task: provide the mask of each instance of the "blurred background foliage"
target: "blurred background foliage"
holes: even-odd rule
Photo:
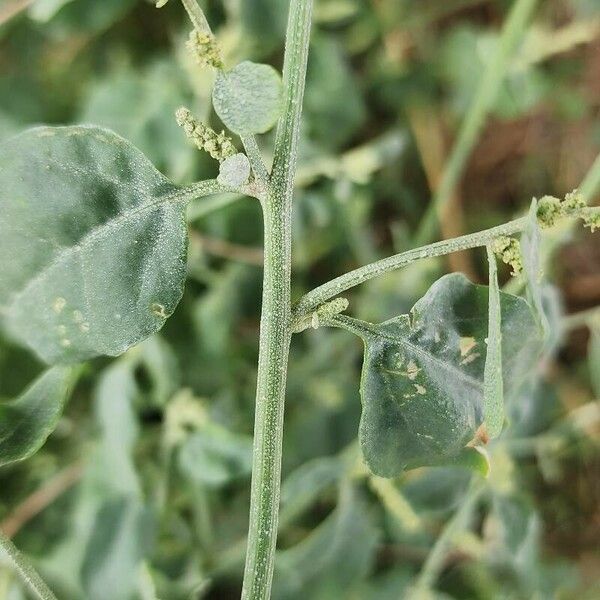
[[[97,360],[87,366],[60,424],[43,449],[27,461],[0,470],[0,527],[30,556],[61,600],[237,598],[240,590],[246,536],[261,284],[262,228],[260,208],[251,200],[221,197],[210,206],[190,206],[189,280],[183,301],[162,332],[115,361]],[[423,468],[391,481],[370,477],[361,465],[356,440],[360,406],[358,393],[361,347],[344,332],[318,329],[293,339],[286,412],[282,510],[274,598],[385,600],[406,597],[436,538],[459,507],[431,598],[497,599],[600,598],[600,456],[599,452],[600,328],[591,317],[563,321],[561,344],[541,363],[538,376],[509,410],[512,428],[489,448],[493,471],[478,502],[468,506],[469,473],[459,468]],[[351,268],[407,248],[441,174],[459,126],[495,46],[510,0],[317,0],[294,217],[294,297]],[[136,144],[168,176],[179,184],[215,175],[215,163],[191,146],[175,123],[173,113],[182,103],[219,128],[209,101],[213,74],[198,69],[184,50],[189,25],[178,1],[159,11],[144,0],[1,0],[0,5],[0,139],[33,124],[95,123],[113,129]],[[509,72],[442,225],[444,236],[465,233],[500,223],[525,210],[532,196],[563,195],[581,182],[600,148],[600,2],[596,0],[544,0],[511,62]],[[282,0],[206,0],[203,4],[231,65],[245,58],[281,66],[287,3]],[[484,255],[475,251],[442,260],[429,260],[368,284],[351,294],[351,311],[358,317],[379,321],[408,310],[436,278],[450,270],[463,270],[475,281],[486,281]],[[558,285],[567,315],[600,304],[600,246],[597,237],[569,230],[558,233],[560,245],[545,273]],[[42,368],[30,354],[0,339],[0,399],[17,395]],[[0,599],[20,600],[27,597],[13,573],[0,565]],[[268,156],[271,138],[260,140]]]

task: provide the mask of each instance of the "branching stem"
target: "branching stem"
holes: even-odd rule
[[[287,366],[291,336],[291,302],[290,298],[291,262],[291,212],[300,123],[308,54],[312,6],[312,0],[291,0],[287,34],[283,76],[284,88],[284,105],[276,135],[274,163],[267,196],[264,205],[264,248],[265,254],[262,309],[256,402],[249,534],[242,596],[242,600],[265,600],[270,597],[277,535],[280,489],[284,408]]]
[[[316,288],[300,299],[294,310],[294,319],[298,320],[311,312],[324,303],[347,290],[378,276],[401,268],[417,260],[442,256],[453,252],[485,246],[497,237],[514,235],[524,230],[529,220],[526,216],[495,227],[449,240],[445,240],[391,256],[351,271]]]
[[[29,562],[4,533],[0,531],[0,549],[6,556],[9,562],[22,580],[39,600],[57,600],[56,596],[52,592]]]

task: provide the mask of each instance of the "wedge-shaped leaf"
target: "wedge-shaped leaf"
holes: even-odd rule
[[[375,326],[339,315],[335,321],[361,336],[366,344],[361,384],[361,393],[363,408],[359,436],[365,461],[373,473],[385,477],[394,477],[405,469],[425,465],[451,464],[474,437],[483,420],[483,385],[488,323],[488,287],[471,284],[462,274],[452,274],[439,279],[409,313]],[[512,394],[537,358],[540,348],[539,330],[529,306],[524,299],[501,293],[503,382],[506,396]]]
[[[74,367],[54,367],[45,372],[20,396],[16,400],[0,403],[0,466],[27,458],[36,452],[44,443],[56,426],[60,417],[74,381]]]
[[[48,363],[76,362],[98,355],[117,355],[159,329],[176,307],[183,290],[187,238],[181,192],[158,172],[139,151],[114,133],[91,127],[44,128],[32,129],[0,145],[0,270],[0,313],[7,329],[14,338],[32,348]]]
[[[213,103],[215,110],[225,125],[233,132],[242,135],[265,133],[275,124],[280,115],[282,103],[282,85],[280,75],[271,66],[244,61],[228,72],[222,72],[218,74],[213,93]]]
[[[502,342],[500,294],[498,280],[496,259],[492,248],[488,246],[487,251],[489,270],[489,294],[488,327],[486,358],[484,372],[484,420],[487,432],[490,438],[495,438],[501,433],[504,422],[504,398],[502,372]]]

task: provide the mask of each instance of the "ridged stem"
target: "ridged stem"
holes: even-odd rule
[[[291,261],[291,212],[300,123],[308,54],[312,6],[312,0],[291,0],[287,34],[283,76],[284,90],[284,104],[276,135],[274,163],[267,196],[264,206],[264,246],[265,256],[257,390],[256,398],[251,497],[248,543],[242,595],[242,600],[265,600],[270,598],[277,536],[280,490],[284,407],[287,367],[291,334],[291,303],[290,299]]]

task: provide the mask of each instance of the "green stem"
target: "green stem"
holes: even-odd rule
[[[438,217],[446,206],[461,176],[488,115],[492,108],[503,80],[509,67],[512,53],[525,34],[529,20],[538,0],[515,0],[499,40],[497,50],[489,65],[485,65],[485,72],[463,123],[438,189],[420,225],[415,238],[415,245],[424,245],[435,237]]]
[[[523,231],[527,225],[528,217],[523,217],[495,227],[449,240],[445,240],[388,257],[349,272],[316,288],[301,298],[294,310],[294,319],[297,320],[308,314],[325,302],[349,289],[380,275],[396,270],[420,259],[443,256],[453,252],[485,246],[494,239],[501,236],[510,236]]]
[[[0,531],[0,549],[4,552],[14,569],[22,580],[39,600],[58,600],[53,593],[28,561],[12,542],[11,540]]]
[[[185,8],[194,27],[198,32],[212,35],[212,31],[208,22],[202,10],[197,3],[196,0],[182,0],[182,3]]]
[[[241,139],[252,168],[255,179],[263,186],[267,186],[269,178],[269,172],[263,160],[262,155],[255,136],[252,135],[248,136],[242,136]]]
[[[255,421],[250,517],[247,552],[242,595],[243,600],[265,600],[270,597],[277,535],[280,489],[284,407],[287,366],[291,336],[290,302],[291,260],[291,210],[301,114],[304,91],[311,23],[312,0],[291,0],[287,34],[283,76],[285,94],[283,113],[277,129],[273,170],[267,198],[264,204],[265,258]]]

